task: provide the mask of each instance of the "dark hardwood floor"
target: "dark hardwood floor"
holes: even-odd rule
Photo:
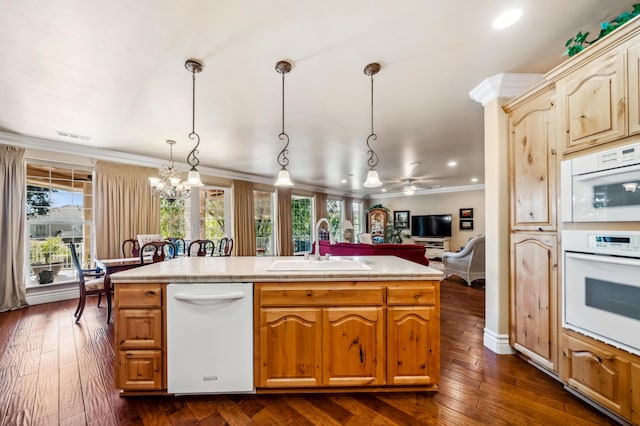
[[[484,291],[481,281],[469,288],[459,280],[444,280],[442,284],[441,300],[442,346],[440,391],[430,394],[409,392],[393,394],[282,395],[274,396],[239,395],[120,398],[114,387],[113,324],[105,325],[106,308],[96,308],[94,300],[89,300],[80,324],[74,324],[75,300],[33,306],[26,309],[0,314],[0,418],[3,424],[119,425],[126,424],[163,425],[167,424],[246,425],[581,425],[603,425],[615,423],[563,390],[560,384],[516,356],[499,356],[483,347],[484,309]]]

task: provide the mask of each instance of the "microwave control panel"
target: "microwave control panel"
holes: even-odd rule
[[[611,150],[598,154],[598,164],[599,168],[610,168],[633,164],[640,163],[640,143],[636,144],[630,145]]]
[[[618,235],[596,234],[588,234],[588,247],[594,249],[612,249],[616,251],[627,253],[640,253],[640,236],[636,235]]]

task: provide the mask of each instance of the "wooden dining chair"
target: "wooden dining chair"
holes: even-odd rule
[[[140,248],[138,240],[132,238],[124,240],[121,246],[122,254],[123,258],[132,257],[136,257],[140,255]]]
[[[152,241],[154,242],[149,242],[143,245],[140,252],[140,259],[142,264],[159,262],[171,259],[177,256],[177,250],[175,244],[169,241]]]
[[[233,247],[233,239],[228,237],[224,237],[219,241],[218,254],[220,256],[231,256],[232,251]]]
[[[189,244],[189,247],[187,252],[187,256],[192,256],[192,255],[201,257],[209,255],[209,256],[213,256],[215,251],[215,244],[212,240],[204,239],[200,239],[194,241]],[[197,250],[196,254],[192,254],[192,252],[197,246]]]
[[[100,304],[103,293],[107,299],[108,311],[107,321],[109,321],[111,310],[111,298],[106,294],[106,290],[103,271],[102,272],[97,269],[83,269],[75,248],[75,244],[73,242],[69,244],[73,262],[77,272],[79,285],[79,298],[78,305],[74,313],[76,318],[75,322],[78,323],[83,313],[87,296],[98,295],[98,302],[97,306],[100,307]]]

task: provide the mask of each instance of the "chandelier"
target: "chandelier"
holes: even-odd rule
[[[170,159],[169,163],[162,166],[159,170],[160,177],[149,177],[153,195],[156,195],[163,199],[166,199],[170,204],[177,200],[183,200],[189,198],[191,194],[190,185],[181,179],[182,172],[174,167],[174,163],[172,151],[172,147],[176,142],[173,140],[167,140],[166,142],[170,147]]]
[[[365,66],[364,73],[370,77],[371,81],[371,132],[366,141],[368,149],[367,153],[369,156],[367,163],[369,169],[366,180],[363,184],[364,187],[373,188],[382,186],[382,182],[380,180],[377,172],[375,169],[378,163],[378,156],[370,145],[370,141],[373,141],[377,139],[377,135],[373,132],[373,87],[374,75],[378,73],[380,69],[380,65],[377,63],[372,63]]]
[[[278,164],[281,166],[281,170],[279,171],[277,180],[275,184],[277,186],[294,186],[290,178],[289,173],[286,167],[289,163],[289,160],[287,156],[288,151],[289,139],[288,135],[284,132],[284,94],[285,74],[291,70],[291,64],[286,61],[279,61],[275,66],[276,71],[282,75],[282,130],[279,136],[280,140],[286,141],[285,145],[278,155],[277,160]]]

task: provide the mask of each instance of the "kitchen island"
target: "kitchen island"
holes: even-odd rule
[[[435,391],[438,387],[440,368],[439,282],[442,277],[441,271],[391,256],[336,258],[317,263],[298,257],[183,257],[117,273],[110,277],[115,289],[115,385],[125,395],[170,393],[167,388],[167,330],[167,284],[182,284],[187,288],[190,283],[253,283],[253,372],[255,391],[261,393],[290,392]]]

